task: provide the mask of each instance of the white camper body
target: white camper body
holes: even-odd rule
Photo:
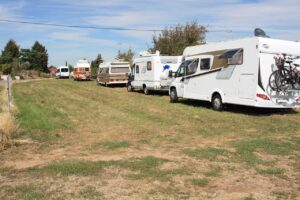
[[[115,61],[116,62],[111,62],[101,63],[99,66],[99,68],[97,76],[97,84],[110,85],[122,84],[126,85],[128,82],[128,75],[130,72],[130,66],[129,62]]]
[[[62,78],[69,78],[70,75],[69,68],[68,66],[60,66],[59,68],[58,66],[56,73],[56,77],[57,79]]]
[[[140,57],[135,59],[131,71],[131,75],[129,79],[128,88],[129,91],[136,89],[137,90],[144,90],[145,95],[150,91],[168,91],[172,80],[169,76],[169,71],[176,71],[180,65],[182,57],[180,56],[161,56],[157,50],[156,54],[142,53]]]
[[[234,104],[266,108],[294,108],[300,106],[300,90],[273,91],[269,86],[269,78],[272,72],[277,70],[275,62],[274,56],[284,53],[295,56],[300,56],[300,43],[291,41],[278,40],[267,38],[254,37],[243,39],[196,46],[186,48],[184,52],[183,62],[177,71],[169,90],[171,102],[175,102],[178,98],[184,98],[208,101],[212,102],[213,108],[217,110],[222,109],[222,104]]]
[[[90,61],[84,60],[79,60],[75,66],[74,65],[74,69],[73,76],[74,80],[90,80],[91,78],[91,66],[89,62]]]

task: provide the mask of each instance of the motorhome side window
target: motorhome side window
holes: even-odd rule
[[[147,71],[151,71],[152,69],[152,65],[151,61],[148,61],[147,64]]]
[[[193,61],[191,62],[192,61],[187,61],[191,63],[186,63],[187,67],[186,68],[186,75],[191,75],[195,73],[196,73],[198,67],[199,61],[199,59],[197,59]]]
[[[204,58],[206,59],[201,59],[200,65],[200,69],[203,70],[209,70],[210,68],[210,60],[212,59],[208,58]]]
[[[232,50],[228,50],[223,53],[223,54],[219,56],[219,59],[228,59],[228,65],[242,65],[243,63],[243,49],[230,49]]]
[[[136,65],[136,74],[139,74],[139,65]]]

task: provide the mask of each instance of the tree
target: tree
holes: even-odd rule
[[[19,57],[20,53],[19,51],[19,47],[13,39],[9,40],[4,49],[2,52],[0,59],[0,67],[1,71],[5,74],[9,74],[13,72],[11,71],[17,71],[17,69],[19,66]],[[15,68],[17,68],[16,69],[12,69]]]
[[[99,53],[94,61],[92,61],[91,66],[91,70],[92,76],[94,79],[97,75],[97,71],[100,64],[103,63],[102,55],[100,54]]]
[[[46,48],[41,44],[37,41],[36,41],[32,47],[31,49],[30,56],[30,64],[31,62],[30,68],[33,69],[40,71],[47,72],[48,70],[48,54]]]
[[[122,53],[119,49],[118,54],[116,58],[116,59],[121,60],[123,60],[129,62],[131,64],[132,64],[134,55],[134,52],[130,49],[126,50],[128,51],[123,52]]]
[[[2,52],[2,54],[0,60],[0,64],[7,64],[12,63],[14,58],[18,58],[20,53],[19,51],[19,47],[14,40],[10,39],[12,40],[9,40],[4,49]]]
[[[153,36],[153,42],[154,46],[149,50],[153,52],[157,50],[159,50],[161,54],[166,55],[182,55],[185,48],[189,46],[206,43],[205,42],[205,35],[207,31],[205,27],[200,25],[197,21],[193,21],[193,22],[182,25],[178,24],[178,25],[172,28],[166,28],[157,36]]]

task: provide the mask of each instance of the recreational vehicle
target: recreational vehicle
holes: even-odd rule
[[[114,62],[101,63],[99,66],[99,68],[96,81],[99,86],[101,84],[106,86],[111,85],[122,84],[126,85],[128,81],[128,75],[130,71],[130,66],[129,62],[116,61]]]
[[[189,47],[184,50],[183,57],[183,62],[179,68],[173,76],[173,81],[169,89],[170,99],[171,102],[176,102],[179,98],[183,98],[208,101],[212,103],[213,110],[223,110],[223,104],[235,104],[255,107],[270,108],[294,108],[300,106],[300,89],[296,86],[300,81],[298,68],[296,63],[293,70],[288,77],[291,78],[293,73],[295,80],[293,85],[288,82],[282,75],[278,75],[272,78],[274,74],[278,74],[278,65],[274,57],[284,53],[290,57],[297,58],[300,54],[300,43],[291,41],[287,41],[260,37],[249,38]],[[283,68],[287,68],[286,63]],[[287,87],[278,87],[283,85]],[[276,83],[281,82],[281,85]]]
[[[171,80],[168,75],[170,70],[176,71],[181,63],[181,56],[161,56],[158,50],[155,54],[150,54],[147,52],[141,52],[140,57],[135,59],[132,67],[131,72],[128,83],[128,91],[139,90],[143,90],[146,95],[148,95],[150,91],[168,91],[170,86]]]
[[[62,78],[69,78],[70,74],[69,71],[69,67],[67,66],[60,66],[59,68],[58,66],[56,73],[56,77],[57,79]]]
[[[74,80],[90,80],[91,78],[91,68],[90,63],[86,60],[79,60],[74,68],[73,76]]]

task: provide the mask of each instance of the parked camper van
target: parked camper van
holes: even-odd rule
[[[130,76],[128,84],[128,91],[132,91],[136,89],[139,90],[143,90],[146,95],[148,95],[150,91],[168,91],[170,86],[171,80],[168,75],[170,70],[176,71],[181,63],[181,56],[161,56],[158,50],[155,54],[149,54],[148,52],[144,52],[140,53],[140,57],[135,59],[132,67]]]
[[[184,61],[176,72],[169,91],[171,102],[176,102],[178,98],[183,98],[201,100],[212,102],[212,107],[216,110],[222,110],[224,104],[234,104],[266,108],[294,108],[300,106],[300,91],[295,87],[288,87],[277,89],[270,87],[271,74],[278,69],[274,56],[284,53],[293,57],[300,55],[300,43],[296,42],[273,39],[269,38],[253,37],[254,38],[243,39],[232,41],[221,42],[190,47],[187,47],[184,51],[183,59]],[[300,73],[295,67],[293,74]],[[280,75],[276,78],[283,80]],[[283,84],[288,85],[287,80]]]
[[[99,68],[96,81],[98,83],[96,84],[101,84],[106,86],[109,85],[123,84],[126,85],[128,81],[128,75],[130,71],[130,66],[129,62],[116,61],[114,62],[101,63],[99,66]]]
[[[73,76],[74,80],[90,80],[91,78],[91,68],[90,63],[86,60],[79,60],[74,68]]]
[[[69,71],[69,67],[67,66],[60,66],[59,68],[58,66],[56,73],[56,77],[57,79],[62,78],[69,78],[70,74]]]

